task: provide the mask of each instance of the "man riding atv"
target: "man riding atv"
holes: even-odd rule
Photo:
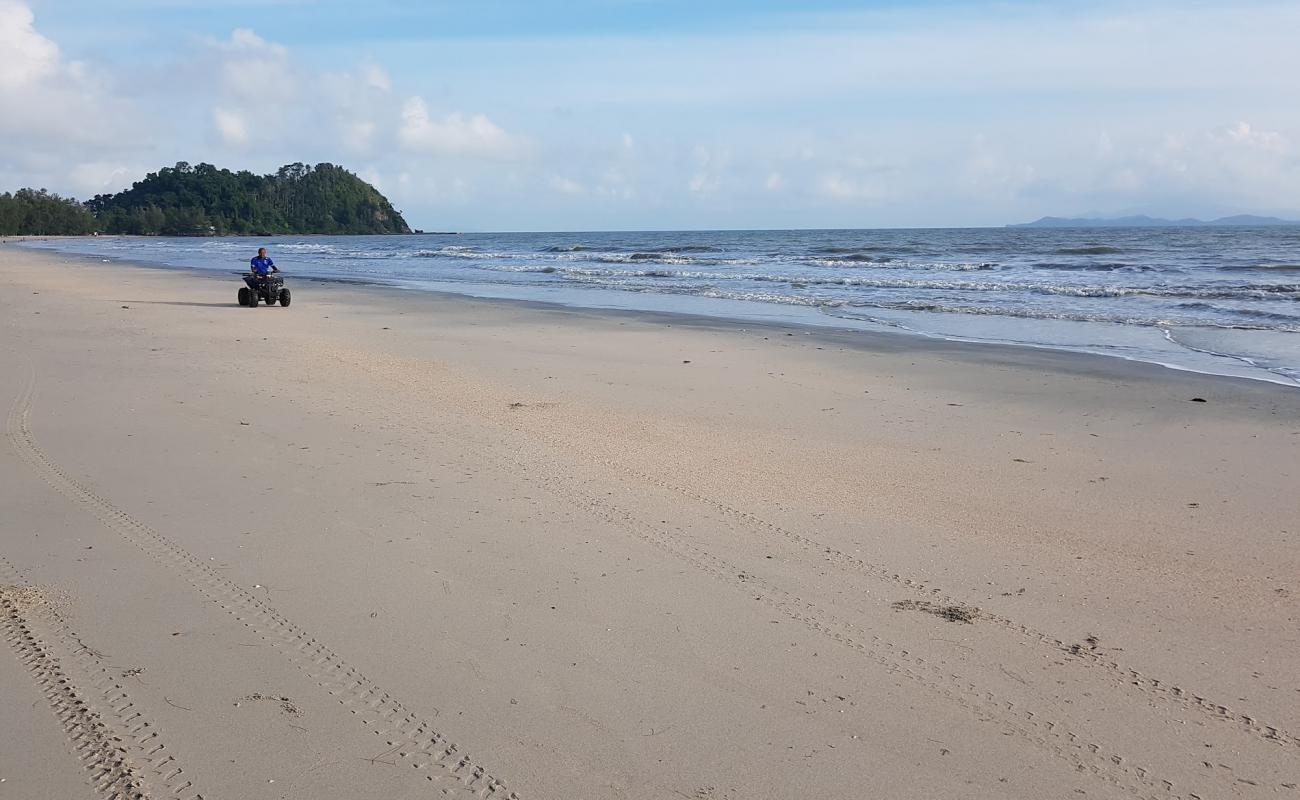
[[[277,301],[283,306],[289,306],[291,299],[289,289],[284,288],[282,278],[275,274],[281,272],[271,259],[267,257],[265,248],[259,248],[257,256],[250,260],[250,272],[243,277],[247,286],[239,290],[238,297],[240,305],[256,307],[259,300],[264,300],[267,305],[274,305]]]
[[[266,256],[266,248],[258,248],[257,256],[250,260],[251,272],[261,277],[266,277],[271,272],[279,272],[272,259]]]

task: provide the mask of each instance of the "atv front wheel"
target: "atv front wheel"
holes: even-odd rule
[[[285,288],[279,292],[279,302],[282,307],[289,307],[291,300],[291,294],[289,289]]]
[[[241,287],[238,291],[238,301],[240,306],[246,306],[250,305],[251,291],[246,287]]]

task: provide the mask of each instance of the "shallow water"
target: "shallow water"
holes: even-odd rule
[[[970,229],[579,233],[518,233],[358,237],[75,239],[30,242],[31,246],[160,265],[219,270],[242,269],[260,245],[290,274],[587,306],[685,312],[744,319],[769,319],[852,328],[900,330],[952,339],[1016,343],[1100,353],[1187,369],[1300,384],[1300,227],[1123,229]]]

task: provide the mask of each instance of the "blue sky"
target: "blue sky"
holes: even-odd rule
[[[580,0],[563,3],[482,0],[475,3],[306,0],[0,0],[0,186],[38,185],[80,197],[123,188],[148,171],[182,160],[268,172],[289,161],[340,162],[378,185],[419,228],[464,230],[952,226],[1001,224],[1040,216],[1135,213],[1208,216],[1242,212],[1300,216],[1300,51],[1294,45],[1300,10],[1294,2],[1091,3],[687,2],[683,0]]]

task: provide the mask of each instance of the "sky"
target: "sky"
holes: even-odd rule
[[[1175,217],[1259,213],[1300,219],[1300,2],[1269,0],[1154,2],[900,2],[888,0],[617,0],[429,2],[386,0],[0,0],[0,190],[32,186],[82,198],[126,188],[150,171],[182,161],[267,173],[290,161],[341,163],[384,191],[413,226],[431,230],[591,230],[989,226],[1055,216],[1146,214]]]

